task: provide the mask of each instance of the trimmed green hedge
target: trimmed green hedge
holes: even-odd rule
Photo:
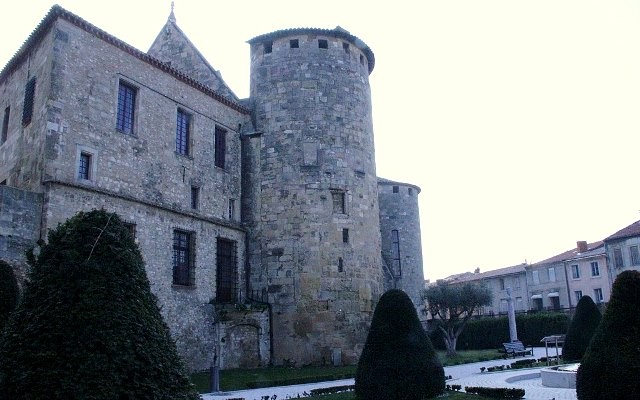
[[[436,397],[443,393],[445,388],[444,370],[426,333],[419,322],[416,310],[408,295],[401,290],[393,289],[383,294],[376,307],[365,345],[359,360],[355,381],[356,398],[360,400],[422,400]]]
[[[580,361],[584,354],[600,322],[602,316],[597,306],[589,296],[583,296],[579,301],[576,308],[575,314],[568,329],[564,342],[562,356],[565,362]]]
[[[509,341],[509,332],[508,317],[490,317],[469,321],[457,341],[457,350],[502,349],[502,344]],[[563,313],[541,312],[537,313],[516,315],[516,320],[518,339],[527,346],[541,346],[540,340],[544,337],[554,334],[563,334],[567,331],[569,323],[569,316]],[[437,349],[445,349],[441,331],[437,327],[438,320],[434,320],[430,332],[430,338]]]
[[[12,266],[0,259],[0,332],[8,319],[10,314],[14,309],[18,301],[19,294],[19,290],[16,278]]]
[[[165,400],[197,400],[201,398],[186,376],[168,327],[163,320],[155,297],[151,292],[142,256],[129,231],[116,214],[96,210],[89,212],[81,212],[49,232],[48,241],[37,258],[30,256],[31,268],[20,301],[5,327],[0,342],[0,398],[16,400],[49,399],[118,400],[148,399]]]
[[[637,399],[640,392],[640,328],[640,272],[629,270],[619,274],[614,283],[609,303],[598,327],[595,332],[583,357],[576,378],[576,391],[578,400],[620,399]]]
[[[465,387],[465,393],[476,394],[484,397],[500,399],[522,399],[525,395],[525,390],[517,388],[500,388],[478,387]]]

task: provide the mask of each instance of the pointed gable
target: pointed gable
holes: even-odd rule
[[[240,101],[223,80],[219,72],[212,67],[179,27],[177,25],[173,9],[165,25],[157,36],[147,53],[163,62],[168,64],[186,74],[225,97],[234,102]]]

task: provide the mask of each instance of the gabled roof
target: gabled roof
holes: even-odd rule
[[[238,98],[229,87],[223,79],[219,71],[214,69],[207,60],[177,24],[173,9],[166,23],[157,36],[147,53],[152,56],[166,63],[190,76],[226,97],[233,102],[239,102]]]
[[[546,264],[551,264],[581,257],[588,253],[591,255],[595,255],[591,252],[604,247],[604,241],[599,241],[591,243],[587,244],[587,251],[582,253],[578,252],[577,247],[549,258],[532,264],[532,266],[536,266]]]
[[[640,236],[640,221],[636,221],[630,225],[620,230],[615,233],[604,239],[605,241],[609,241],[619,239],[635,236]]]
[[[368,70],[371,74],[375,64],[375,58],[373,53],[369,46],[364,43],[361,39],[351,34],[346,30],[338,26],[334,29],[306,28],[295,28],[280,30],[257,36],[247,41],[247,43],[252,44],[259,43],[295,35],[321,35],[337,37],[351,42],[363,52],[367,58],[368,64]]]
[[[96,27],[80,17],[66,10],[58,5],[54,5],[40,23],[29,36],[25,42],[7,64],[0,72],[0,83],[4,80],[20,66],[28,56],[31,51],[44,37],[52,27],[56,20],[62,19],[141,60],[164,72],[172,75],[177,79],[191,86],[223,104],[240,112],[246,114],[250,113],[249,109],[229,99],[198,81],[152,56],[137,49],[123,41]]]

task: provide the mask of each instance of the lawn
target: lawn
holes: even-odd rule
[[[436,399],[457,400],[474,400],[483,399],[485,398],[477,395],[455,392],[448,392],[441,396]],[[354,392],[348,392],[346,393],[340,393],[336,394],[313,397],[310,399],[327,400],[356,400]]]
[[[254,369],[243,369],[221,370],[220,375],[220,388],[225,391],[246,389],[258,387],[281,386],[289,384],[304,383],[350,378],[354,376],[356,371],[356,366],[344,366],[342,367],[309,367],[297,368],[273,367]],[[501,358],[501,354],[494,350],[474,350],[470,351],[459,351],[455,358],[447,358],[444,351],[437,353],[445,366],[455,365]],[[209,384],[210,380],[208,370],[191,375],[191,379],[201,393],[210,392]],[[323,396],[322,399],[333,400],[351,399],[349,397],[331,397]],[[448,397],[446,399],[457,400],[459,397]]]

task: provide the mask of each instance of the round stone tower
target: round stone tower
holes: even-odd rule
[[[425,315],[421,313],[424,303],[421,298],[421,293],[424,288],[424,279],[418,199],[420,188],[411,184],[392,181],[380,178],[378,182],[380,217],[380,227],[382,242],[382,253],[385,266],[384,275],[385,289],[397,288],[406,292],[412,300],[418,311],[421,318]]]
[[[333,30],[303,28],[277,31],[251,39],[251,101],[256,132],[245,141],[243,159],[248,179],[243,207],[248,230],[249,278],[250,296],[270,303],[272,311],[272,363],[277,364],[355,364],[364,344],[372,312],[383,288],[380,231],[369,78],[374,65],[373,52],[360,40],[339,27]]]

